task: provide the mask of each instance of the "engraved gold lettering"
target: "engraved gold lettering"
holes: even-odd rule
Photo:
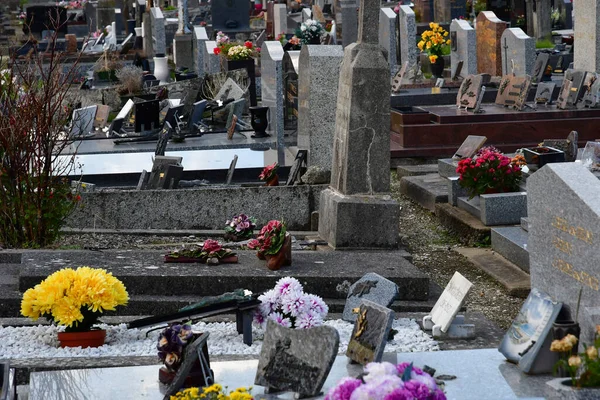
[[[553,259],[552,266],[563,273],[575,279],[585,285],[596,291],[600,290],[600,282],[596,277],[592,276],[585,272],[576,270],[573,265],[561,259]]]
[[[571,226],[566,219],[559,217],[555,217],[551,225],[556,228],[584,242],[589,244],[593,244],[593,232],[590,231],[582,227]]]
[[[559,250],[566,254],[571,255],[572,255],[572,250],[571,243],[568,242],[562,239],[555,236],[554,238],[553,236],[553,245]]]

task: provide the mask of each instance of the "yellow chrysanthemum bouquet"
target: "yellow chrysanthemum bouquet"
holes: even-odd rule
[[[430,61],[433,65],[437,61],[438,57],[442,56],[445,46],[451,45],[451,41],[448,38],[448,32],[441,27],[438,23],[431,22],[428,26],[432,29],[424,31],[418,44],[418,48],[422,51],[425,51],[429,56]]]
[[[198,399],[207,400],[251,400],[254,398],[250,393],[251,388],[249,389],[241,387],[231,392],[227,395],[223,390],[222,386],[218,384],[214,384],[212,385],[201,390],[201,389],[194,387],[179,392],[170,398],[172,400],[200,400]]]
[[[120,305],[126,305],[129,298],[125,287],[122,282],[103,269],[96,269],[88,267],[80,267],[75,270],[67,267],[52,274],[39,284],[24,293],[21,305],[21,315],[34,319],[44,316],[58,324],[66,327],[66,332],[80,332],[89,331],[104,310],[113,310]]]

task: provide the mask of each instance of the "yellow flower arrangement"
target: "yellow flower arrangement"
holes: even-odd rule
[[[429,24],[430,30],[424,31],[418,44],[418,48],[422,51],[426,51],[429,57],[431,63],[435,63],[438,57],[442,56],[444,46],[450,45],[451,41],[447,39],[448,33],[437,23],[432,22]]]
[[[21,315],[34,319],[44,316],[52,320],[56,323],[67,327],[66,331],[88,331],[103,311],[108,310],[115,310],[116,306],[127,304],[129,298],[125,287],[122,282],[103,269],[96,269],[88,267],[80,267],[75,270],[67,267],[52,274],[39,284],[24,293],[21,305]]]
[[[199,388],[190,388],[179,392],[173,396],[170,397],[170,400],[196,400],[200,399],[207,400],[254,400],[250,392],[251,388],[240,387],[226,395],[223,390],[222,386],[218,384],[214,384],[205,388],[204,388],[201,393]]]

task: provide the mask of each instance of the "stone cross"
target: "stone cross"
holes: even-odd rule
[[[180,35],[185,34],[190,34],[191,32],[188,26],[189,22],[189,17],[188,0],[178,0],[178,21],[179,25],[176,34]]]
[[[359,23],[358,38],[357,42],[359,43],[378,44],[379,40],[379,18],[380,8],[367,5],[367,3],[371,3],[367,0],[360,0],[359,13]]]

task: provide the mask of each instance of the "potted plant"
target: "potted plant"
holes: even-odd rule
[[[559,391],[561,398],[570,399],[587,399],[598,398],[600,395],[600,360],[598,356],[598,348],[600,348],[600,324],[596,329],[594,341],[592,345],[584,345],[584,352],[577,354],[577,338],[573,335],[568,335],[561,340],[556,340],[551,343],[551,351],[559,352],[562,356],[555,366],[555,371],[563,371],[571,378],[567,380],[559,378],[548,382],[549,385]]]
[[[257,251],[257,258],[267,260],[267,267],[271,270],[279,270],[284,265],[291,265],[291,236],[287,233],[285,224],[277,220],[272,220],[262,228],[257,239],[252,240],[248,243],[248,247]]]
[[[324,400],[343,400],[368,398],[389,399],[434,400],[447,400],[444,392],[438,387],[435,379],[426,372],[406,362],[396,365],[388,362],[374,363],[365,366],[363,375],[359,378],[345,377],[327,393]]]
[[[521,165],[523,156],[512,159],[504,155],[498,150],[490,145],[482,148],[473,158],[465,158],[459,162],[456,171],[459,175],[459,185],[467,189],[470,199],[478,195],[485,194],[511,192],[518,191],[520,182],[522,178]]]
[[[296,50],[301,50],[301,40],[295,35],[291,38],[288,40],[285,33],[281,33],[277,38],[276,40],[280,42],[282,46],[285,51]]]
[[[240,214],[235,216],[230,220],[226,222],[227,226],[225,228],[225,239],[236,242],[245,240],[250,239],[253,235],[253,231],[256,226],[256,219],[248,216],[244,214]]]
[[[122,67],[121,62],[115,56],[111,55],[109,57],[109,52],[105,51],[98,61],[96,63],[94,67],[94,71],[97,75],[99,80],[102,81],[116,82],[117,80],[116,71]]]
[[[103,345],[106,335],[105,331],[93,327],[97,322],[99,316],[106,310],[113,310],[120,305],[126,305],[129,298],[125,287],[122,282],[103,269],[96,269],[84,266],[76,269],[66,268],[52,274],[39,284],[24,293],[21,305],[21,314],[34,320],[44,316],[56,324],[65,327],[64,332],[59,332],[58,337],[61,347],[98,347]]]
[[[325,32],[324,27],[317,20],[309,19],[304,22],[296,29],[295,36],[299,39],[302,44],[311,44],[316,45],[321,44],[321,38]]]
[[[215,240],[207,239],[202,246],[192,247],[185,247],[181,249],[173,251],[165,255],[164,263],[200,263],[217,264],[238,263],[238,257],[232,250],[223,248],[219,242]]]
[[[259,179],[265,182],[265,186],[279,186],[279,178],[277,172],[279,167],[278,163],[274,163],[265,167],[259,175]]]
[[[173,400],[253,400],[253,397],[250,393],[249,389],[242,387],[236,389],[228,394],[227,395],[220,384],[215,384],[204,388],[193,387],[180,391],[170,398]]]
[[[523,148],[523,154],[528,166],[534,166],[538,169],[548,163],[565,162],[565,153],[558,149],[546,146],[538,146],[533,148]]]
[[[424,31],[418,44],[419,50],[424,51],[428,54],[431,65],[431,71],[433,75],[438,78],[443,77],[444,64],[444,60],[443,56],[446,49],[451,43],[450,39],[448,39],[448,32],[441,27],[438,23],[431,22],[428,26],[432,29]]]
[[[254,323],[260,327],[264,327],[269,319],[284,327],[295,329],[306,329],[321,326],[328,312],[328,307],[324,301],[318,296],[305,293],[303,287],[297,279],[290,277],[284,277],[277,282],[274,288],[257,297],[262,303],[255,312],[254,319]]]

